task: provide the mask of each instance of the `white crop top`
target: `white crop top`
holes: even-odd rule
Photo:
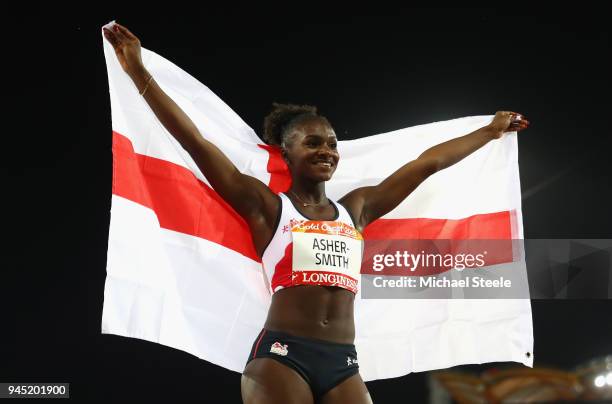
[[[362,257],[363,241],[362,235],[355,229],[354,224],[346,208],[334,201],[330,200],[336,212],[335,219],[327,221],[309,219],[298,212],[289,198],[284,193],[279,193],[281,201],[281,215],[274,234],[262,257],[262,263],[268,285],[272,293],[284,288],[301,285],[320,285],[341,287],[356,293],[357,291]]]

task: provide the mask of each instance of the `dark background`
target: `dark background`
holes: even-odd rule
[[[238,5],[188,7],[167,3],[162,7],[148,4],[128,10],[116,5],[88,5],[100,10],[83,12],[77,6],[64,10],[34,5],[7,15],[4,27],[5,106],[5,160],[7,176],[4,201],[8,203],[5,230],[10,241],[2,284],[3,325],[0,343],[0,382],[70,382],[72,399],[107,402],[123,398],[143,401],[156,398],[206,402],[239,402],[239,374],[209,364],[183,352],[144,341],[100,334],[112,180],[110,103],[100,27],[114,18],[138,36],[143,46],[170,60],[206,84],[259,133],[272,101],[315,104],[330,119],[340,139],[351,139],[434,121],[513,110],[525,114],[533,125],[518,135],[525,238],[612,238],[610,170],[610,31],[607,13],[584,2],[577,7],[539,10],[513,3],[492,8],[404,8],[339,10],[307,4],[243,8]],[[610,300],[532,300],[535,344],[535,365],[567,369],[594,357],[612,353],[612,305]],[[399,378],[367,383],[375,403],[426,402],[425,372]],[[461,367],[477,372],[504,363]]]

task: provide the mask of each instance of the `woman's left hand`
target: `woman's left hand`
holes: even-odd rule
[[[497,139],[501,137],[506,132],[510,132],[514,131],[518,132],[528,128],[529,122],[524,115],[515,112],[507,111],[497,111],[492,122],[488,126],[492,129],[493,137]]]
[[[140,74],[145,70],[144,67],[141,56],[141,44],[139,39],[125,27],[117,23],[113,22],[114,24],[109,27],[105,26],[103,28],[103,32],[106,39],[110,42],[113,47],[119,62],[123,70],[133,79],[136,74]]]

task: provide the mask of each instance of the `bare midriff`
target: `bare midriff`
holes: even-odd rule
[[[327,286],[296,286],[279,290],[273,294],[271,304],[264,327],[269,330],[283,332],[297,336],[314,338],[344,344],[353,344],[355,335],[354,314],[354,293],[343,288]]]

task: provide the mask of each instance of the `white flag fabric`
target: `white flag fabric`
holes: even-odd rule
[[[112,47],[103,37],[111,102],[113,138],[113,185],[102,324],[102,333],[138,338],[180,349],[207,361],[242,373],[252,344],[264,323],[271,297],[245,222],[216,194],[191,157],[163,127],[119,64]],[[355,305],[356,341],[361,376],[367,381],[464,364],[511,361],[533,366],[533,338],[530,299],[362,299],[358,292]],[[367,228],[364,235],[425,237],[450,239],[487,237],[509,239],[523,239],[516,133],[507,133],[451,167],[433,175],[394,210]],[[263,144],[253,130],[212,91],[175,65],[147,49],[142,49],[143,62],[158,84],[192,119],[203,136],[218,146],[243,173],[256,177],[278,193],[289,186],[287,171],[277,149]],[[476,116],[417,126],[355,140],[339,141],[340,162],[333,179],[326,184],[327,195],[336,200],[356,187],[374,185],[433,145],[469,133],[491,122],[491,116]]]

